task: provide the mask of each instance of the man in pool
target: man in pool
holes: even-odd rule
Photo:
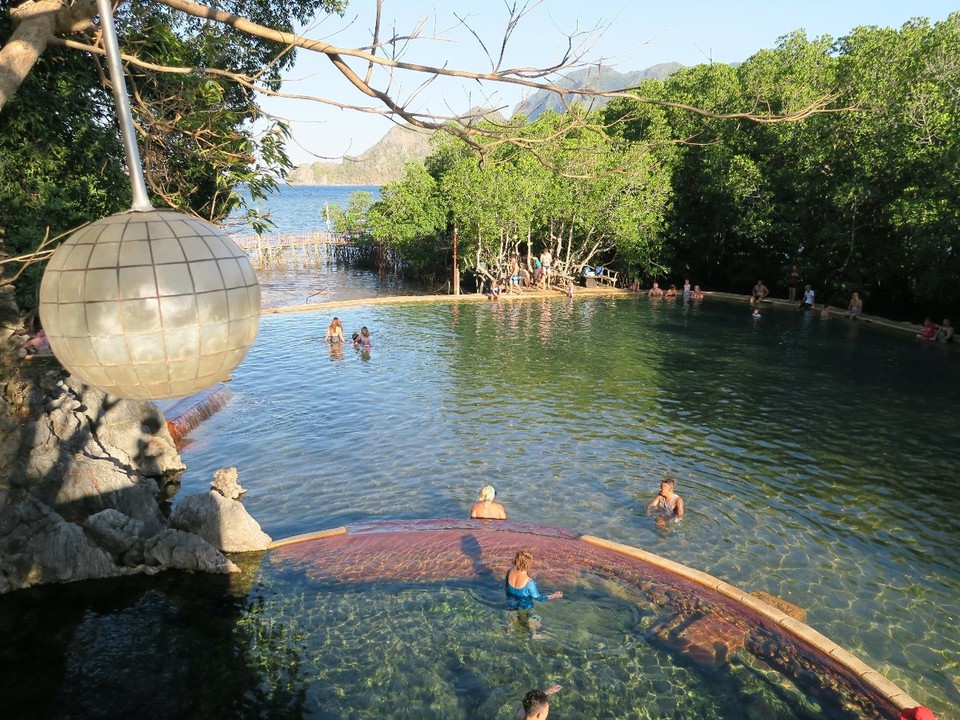
[[[496,495],[496,491],[494,487],[490,485],[486,485],[480,491],[478,495],[478,501],[471,507],[470,517],[473,519],[491,519],[506,520],[507,516],[504,507],[501,503],[495,502]]]
[[[546,720],[549,712],[549,703],[548,696],[559,692],[562,688],[560,684],[556,684],[544,690],[533,689],[529,691],[524,697],[521,708],[516,713],[514,720]]]
[[[682,498],[674,492],[675,488],[675,480],[668,477],[661,481],[660,486],[660,491],[655,497],[647,506],[647,513],[648,515],[655,511],[658,513],[658,524],[663,520],[678,520],[684,516],[684,504]]]

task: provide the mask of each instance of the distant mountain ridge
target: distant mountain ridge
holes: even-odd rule
[[[358,156],[346,156],[342,162],[317,162],[300,165],[289,174],[288,181],[292,184],[334,185],[382,185],[402,179],[406,163],[422,161],[429,153],[429,140],[433,132],[409,126],[395,126],[388,131],[380,141]]]
[[[421,162],[429,155],[431,131],[404,125],[391,128],[380,141],[358,156],[346,156],[342,162],[317,162],[299,165],[289,173],[287,180],[292,184],[317,185],[381,185],[402,180],[407,163]],[[613,90],[635,86],[648,79],[663,80],[684,66],[673,62],[655,65],[644,70],[624,73],[606,67],[593,67],[572,73],[557,84],[563,87]],[[531,122],[548,109],[561,113],[565,110],[563,102],[557,95],[544,91],[539,91],[515,106],[514,115],[522,112]],[[582,103],[591,109],[598,109],[607,103],[606,98],[573,95],[568,101]],[[482,115],[482,111],[473,108],[467,116]],[[503,119],[496,112],[491,119]]]
[[[586,68],[569,74],[556,84],[560,87],[574,89],[586,89],[606,91],[617,90],[636,86],[649,79],[664,80],[683,67],[680,63],[671,62],[655,65],[643,70],[624,73],[603,66]],[[514,107],[514,115],[523,114],[531,121],[536,120],[545,110],[553,110],[559,113],[565,112],[564,99],[554,93],[540,90]],[[580,103],[590,110],[595,110],[603,107],[610,101],[606,98],[573,94],[567,98],[567,103]]]

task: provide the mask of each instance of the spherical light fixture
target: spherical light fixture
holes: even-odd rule
[[[169,210],[123,212],[88,225],[71,235],[50,258],[40,287],[40,316],[52,349],[65,368],[86,383],[120,397],[146,399],[180,397],[192,394],[223,380],[239,364],[256,337],[260,313],[260,292],[257,278],[247,257],[222,230],[204,221]]]
[[[241,361],[256,337],[260,312],[260,289],[249,259],[222,230],[202,220],[172,211],[153,208],[147,195],[112,15],[111,0],[96,0],[134,201],[131,210],[95,222],[73,233],[51,256],[41,283],[39,311],[52,350],[65,368],[84,382],[116,396],[137,399],[157,399],[187,396],[225,379]]]

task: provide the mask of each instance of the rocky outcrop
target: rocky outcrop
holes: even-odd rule
[[[213,546],[224,552],[244,552],[266,550],[272,539],[263,532],[260,526],[249,514],[239,501],[225,497],[218,492],[213,490],[207,494],[189,496],[179,503],[171,520],[173,527],[197,534]]]
[[[270,540],[236,499],[243,492],[236,480],[236,469],[221,470],[217,483],[230,498],[216,492],[183,500],[182,521],[174,528],[169,517],[170,500],[184,467],[161,412],[153,403],[118,399],[64,376],[54,361],[26,377],[7,359],[17,354],[9,342],[0,355],[8,371],[2,379],[0,406],[0,593],[39,584],[155,572],[168,568],[219,573],[237,571],[237,567],[222,553],[264,549]]]

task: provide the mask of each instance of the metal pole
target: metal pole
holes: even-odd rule
[[[113,90],[113,94],[117,110],[118,118],[132,190],[132,201],[131,210],[141,212],[148,211],[153,209],[148,196],[133,124],[131,108],[129,102],[116,32],[113,20],[111,0],[97,0],[97,5]]]

